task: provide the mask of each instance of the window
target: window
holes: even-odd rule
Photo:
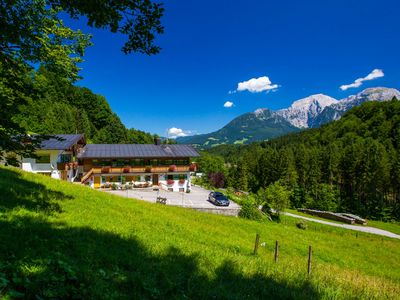
[[[50,155],[38,155],[36,159],[36,163],[50,163]]]
[[[100,160],[100,166],[111,166],[111,161],[106,160],[102,160],[101,162]]]
[[[112,167],[120,167],[124,166],[124,161],[122,160],[113,160],[112,163]]]
[[[144,166],[144,160],[140,159],[134,159],[130,161],[130,165],[133,166]]]
[[[72,161],[72,155],[70,154],[60,154],[58,157],[58,162],[61,163],[68,163]]]
[[[159,161],[157,159],[154,159],[150,160],[150,165],[153,166],[158,166],[159,165]]]

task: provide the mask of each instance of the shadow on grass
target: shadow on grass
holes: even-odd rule
[[[207,274],[205,270],[212,269],[212,263],[207,267],[207,261],[198,255],[189,255],[176,248],[172,247],[160,254],[154,253],[138,241],[134,235],[124,237],[111,233],[84,227],[72,228],[60,222],[48,222],[47,217],[48,209],[43,209],[39,214],[29,215],[14,214],[11,218],[5,218],[7,211],[0,215],[0,298],[7,296],[12,298],[39,299],[212,299],[317,299],[321,298],[315,289],[305,280],[292,284],[281,282],[262,274],[245,276],[234,262],[225,260],[218,269]],[[29,194],[44,195],[41,199],[52,204],[53,191],[46,191],[44,186],[28,182],[24,182],[17,175],[15,187],[19,187],[23,191],[15,195],[11,193],[12,199],[0,198],[1,205],[8,209],[23,205],[27,210],[37,211],[37,205],[28,203],[34,201]],[[0,180],[0,190],[8,192],[10,188],[6,188]],[[61,192],[58,201],[65,199]],[[9,204],[13,198],[15,204]]]
[[[4,212],[17,207],[23,207],[29,210],[44,212],[48,214],[59,212],[61,212],[61,206],[55,201],[72,199],[72,197],[58,191],[54,191],[49,189],[44,185],[23,179],[20,173],[11,169],[1,168],[0,171],[0,212]]]

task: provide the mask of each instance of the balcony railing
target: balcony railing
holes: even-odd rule
[[[128,173],[169,173],[182,172],[186,172],[190,171],[190,167],[188,166],[176,166],[176,168],[174,172],[170,172],[170,167],[168,166],[156,166],[152,167],[146,166],[136,167],[127,166],[129,167],[93,167],[93,173],[96,174],[104,174],[111,173],[115,174]]]

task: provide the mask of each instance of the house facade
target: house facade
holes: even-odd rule
[[[191,186],[190,177],[190,173],[195,171],[195,165],[191,163],[191,159],[200,155],[191,146],[185,145],[163,145],[157,143],[153,144],[87,144],[78,155],[79,167],[82,168],[82,183],[88,184],[94,188],[107,187],[111,184],[116,183],[120,185],[130,184],[134,187],[141,187],[158,186],[162,189],[179,192],[185,192],[189,191]]]
[[[54,178],[72,181],[79,181],[94,188],[108,188],[112,186],[135,188],[158,187],[166,190],[178,192],[189,192],[191,187],[190,173],[196,171],[196,165],[191,163],[191,159],[200,156],[193,147],[188,145],[162,145],[158,138],[154,144],[86,144],[82,135],[62,135],[57,135],[66,141],[60,141],[53,139],[45,141],[37,151],[38,158],[22,158],[22,169],[37,173],[47,174]]]
[[[58,134],[57,138],[53,138],[43,141],[36,153],[36,158],[21,158],[21,166],[23,170],[35,173],[47,175],[53,178],[66,180],[73,182],[79,175],[76,167],[77,163],[77,159],[76,157],[81,148],[85,146],[86,140],[82,134]]]

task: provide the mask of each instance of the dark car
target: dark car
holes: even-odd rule
[[[209,195],[209,201],[218,206],[229,206],[230,202],[228,198],[223,194],[219,192],[211,192]]]

